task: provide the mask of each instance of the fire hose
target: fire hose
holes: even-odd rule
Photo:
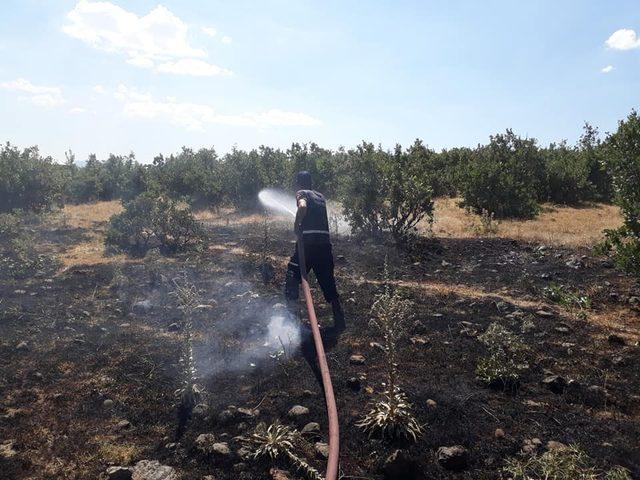
[[[329,428],[329,451],[325,476],[326,480],[336,480],[338,474],[339,452],[339,428],[337,408],[332,383],[324,349],[323,343],[319,328],[308,280],[305,255],[302,235],[298,235],[297,245],[298,249],[299,265],[301,276],[301,282],[311,328],[320,371],[322,380],[327,411]]]

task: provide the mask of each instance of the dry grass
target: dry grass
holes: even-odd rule
[[[542,243],[547,245],[573,247],[587,247],[593,245],[602,239],[602,233],[604,229],[616,228],[622,224],[622,218],[618,207],[604,204],[596,204],[579,208],[562,206],[547,205],[543,205],[543,211],[537,218],[530,220],[504,220],[499,222],[497,236]],[[435,219],[432,232],[437,236],[460,238],[478,235],[474,227],[480,224],[478,216],[468,214],[465,210],[458,207],[459,199],[444,198],[435,200]]]
[[[60,227],[75,229],[82,229],[88,237],[87,241],[72,245],[59,255],[59,259],[62,263],[64,269],[77,265],[93,265],[113,261],[115,257],[106,257],[104,249],[104,235],[106,224],[111,216],[122,211],[122,204],[118,201],[110,201],[76,205],[66,205],[56,219]]]

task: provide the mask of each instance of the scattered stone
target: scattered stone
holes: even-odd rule
[[[437,460],[440,465],[447,470],[458,471],[465,469],[468,465],[468,451],[463,446],[457,445],[456,446],[446,447],[440,447],[437,451]]]
[[[411,343],[414,345],[418,345],[423,346],[428,344],[429,343],[428,339],[422,336],[414,336],[410,338]]]
[[[565,324],[559,324],[555,327],[555,331],[559,332],[560,333],[568,333],[570,332],[570,328]]]
[[[329,455],[329,448],[328,444],[321,442],[316,442],[314,446],[315,450],[319,457],[327,459]]]
[[[437,403],[435,400],[431,399],[427,399],[426,403],[427,407],[431,410],[433,410],[437,408]]]
[[[179,324],[174,322],[175,323],[171,323],[167,328],[168,331],[171,332],[176,332],[180,331],[180,326]]]
[[[130,327],[130,323],[123,323],[119,325],[121,328],[126,328]]]
[[[155,460],[143,460],[136,463],[133,471],[132,480],[178,480],[177,473],[173,467],[163,465],[159,462]]]
[[[418,463],[403,450],[395,450],[385,461],[383,466],[384,480],[417,480],[420,476],[420,471]]]
[[[196,310],[206,310],[213,309],[215,305],[211,304],[200,304],[195,307]]]
[[[16,346],[16,350],[21,351],[25,351],[29,350],[29,347],[26,341],[20,341]]]
[[[304,416],[309,414],[309,409],[306,407],[299,405],[294,405],[288,412],[288,416],[294,418]]]
[[[552,318],[555,316],[554,313],[551,312],[546,310],[540,310],[536,311],[536,315],[537,315],[544,318]]]
[[[132,424],[127,420],[120,420],[116,425],[116,430],[122,431],[123,430],[128,430],[132,428]]]
[[[269,472],[271,476],[272,480],[290,480],[290,472],[284,470],[273,468],[271,468]]]
[[[114,405],[114,401],[110,399],[105,399],[103,402],[103,406],[105,409],[109,409],[113,407]]]
[[[365,362],[365,357],[362,355],[358,354],[354,354],[353,356],[352,354],[349,360],[351,364],[356,365],[363,365]]]
[[[347,384],[351,390],[355,391],[359,391],[361,388],[361,382],[359,378],[355,377],[351,377],[347,380]]]
[[[305,425],[301,431],[302,434],[317,435],[321,434],[320,433],[320,427],[319,423],[315,422],[310,422]]]
[[[608,342],[613,345],[619,346],[623,346],[627,343],[623,337],[616,334],[610,334],[608,337]]]
[[[4,458],[6,459],[11,458],[18,454],[18,453],[14,448],[14,441],[10,440],[2,443],[0,443],[0,458]]]
[[[152,305],[149,299],[140,301],[134,303],[132,307],[132,311],[139,314],[142,313],[147,313],[151,310],[152,306]]]
[[[235,414],[234,412],[228,409],[221,411],[218,416],[218,419],[219,423],[223,424],[227,424],[234,420]]]
[[[547,375],[541,382],[554,393],[559,394],[563,393],[567,385],[567,381],[564,377],[557,375]]]
[[[119,466],[111,466],[106,471],[106,476],[107,480],[132,480],[133,471],[131,468]]]
[[[172,451],[172,450],[176,450],[178,445],[177,443],[171,442],[172,443],[167,443],[165,446],[166,449]]]
[[[241,407],[237,409],[237,412],[248,418],[254,418],[259,416],[260,412],[258,409],[254,409]]]
[[[208,433],[203,433],[198,436],[195,441],[196,448],[202,453],[209,454],[213,452],[213,446],[216,442],[215,435]]]
[[[534,439],[524,439],[522,448],[521,450],[523,454],[528,454],[526,455],[534,454],[542,444],[541,440],[537,438],[532,438]]]
[[[209,413],[209,409],[210,410],[208,405],[203,403],[199,403],[194,406],[192,411],[192,415],[197,418],[202,418],[206,417]]]
[[[317,395],[313,391],[306,389],[301,392],[303,396],[308,397],[314,397]]]
[[[497,428],[494,433],[494,437],[497,439],[501,439],[505,437],[505,433],[503,429],[499,428]]]
[[[227,456],[231,454],[231,450],[226,442],[217,442],[219,443],[214,443],[212,446],[212,452],[217,455],[222,456]]]
[[[546,445],[546,449],[550,451],[562,451],[567,449],[568,447],[564,443],[556,441],[552,440],[548,441]]]
[[[214,476],[212,475],[205,475],[202,480],[216,480]]]
[[[387,350],[383,347],[385,346],[378,342],[370,342],[370,347],[383,351]]]
[[[585,392],[585,396],[584,400],[586,405],[593,407],[597,407],[602,405],[606,403],[607,399],[607,394],[606,389],[600,386],[596,385],[592,385],[587,388]]]

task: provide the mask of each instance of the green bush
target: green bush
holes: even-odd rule
[[[578,149],[568,147],[564,141],[559,144],[551,144],[548,149],[543,150],[546,162],[547,184],[547,199],[553,202],[561,204],[577,204],[593,197],[594,189],[588,178],[590,171],[589,166]]]
[[[365,142],[355,149],[348,152],[346,169],[349,173],[343,178],[342,191],[343,212],[352,229],[356,233],[379,237],[385,232],[390,232],[397,241],[406,241],[415,233],[418,223],[425,218],[432,220],[433,214],[432,192],[428,177],[424,174],[423,163],[425,156],[430,154],[419,140],[405,152],[398,145],[393,155]]]
[[[493,386],[500,385],[505,387],[516,385],[521,375],[528,367],[526,355],[528,350],[526,346],[518,336],[497,323],[492,323],[478,339],[486,346],[489,354],[479,360],[476,369],[476,375],[480,381]]]
[[[540,455],[536,455],[519,459],[511,459],[507,461],[504,470],[511,480],[632,480],[628,470],[621,467],[615,467],[608,471],[600,471],[594,467],[592,459],[588,457],[586,453],[576,446],[571,445],[565,448],[550,450]]]
[[[35,249],[36,239],[32,227],[34,222],[41,221],[37,216],[18,211],[11,213],[0,213],[0,267],[1,277],[7,276],[14,279],[23,278],[34,275],[37,271],[47,267],[52,267],[56,265],[55,259],[50,256],[40,253]]]
[[[62,204],[63,182],[63,175],[59,165],[55,165],[50,157],[43,158],[36,147],[27,148],[21,151],[7,142],[0,150],[0,212],[8,212],[18,209],[39,212],[50,210],[54,206]]]
[[[640,133],[640,117],[634,109],[627,119],[619,123],[618,130],[607,138],[607,165],[613,181],[616,202],[621,208],[624,219],[624,225],[618,229],[605,231],[606,238],[599,250],[612,253],[617,264],[624,269],[640,279]]]
[[[477,214],[484,210],[494,214],[496,218],[515,217],[526,218],[535,216],[539,210],[538,200],[543,197],[545,172],[543,157],[534,139],[523,139],[514,134],[510,129],[504,134],[499,134],[491,137],[488,145],[478,147],[467,167],[462,183],[463,206],[470,206]]]
[[[158,247],[161,253],[170,254],[185,250],[202,242],[204,236],[200,225],[195,219],[191,211],[187,208],[179,205],[176,201],[149,193],[145,193],[126,203],[124,211],[111,217],[105,240],[105,244],[109,247],[116,248],[131,254],[143,256],[151,248]]]

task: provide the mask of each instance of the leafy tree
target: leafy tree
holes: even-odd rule
[[[607,137],[607,166],[613,180],[616,202],[621,208],[624,219],[624,225],[618,229],[605,231],[606,239],[600,249],[612,252],[619,266],[633,274],[640,279],[640,137],[640,117],[634,109],[625,120],[619,122],[618,130]]]
[[[607,168],[606,159],[606,149],[604,144],[600,141],[598,129],[592,126],[588,123],[585,123],[578,145],[578,152],[581,159],[588,171],[588,180],[592,186],[590,197],[596,200],[603,201],[608,201],[612,199],[613,193],[613,186],[611,176]]]
[[[535,216],[539,210],[538,200],[543,194],[545,170],[543,158],[534,139],[524,139],[507,130],[505,134],[498,134],[491,137],[488,145],[478,147],[467,167],[462,184],[463,205],[468,206],[478,213],[485,210],[499,218],[512,217],[525,218]]]
[[[584,157],[579,149],[568,147],[565,141],[558,144],[552,144],[542,151],[545,157],[547,176],[547,199],[553,202],[563,204],[576,204],[592,197],[593,193],[593,186],[589,181],[589,165],[584,161]]]
[[[7,142],[0,150],[0,212],[9,212],[16,209],[21,209],[39,212],[49,210],[54,206],[62,204],[63,196],[64,180],[63,171],[56,165],[50,157],[41,157],[37,147],[26,148],[22,151]]]
[[[343,211],[353,230],[359,233],[378,237],[385,232],[390,232],[398,241],[405,241],[415,233],[417,224],[426,217],[432,218],[433,211],[432,192],[428,179],[424,174],[423,161],[427,153],[419,140],[405,152],[398,144],[393,155],[370,143],[364,142],[355,149],[348,152],[346,174],[343,179],[342,192]]]

